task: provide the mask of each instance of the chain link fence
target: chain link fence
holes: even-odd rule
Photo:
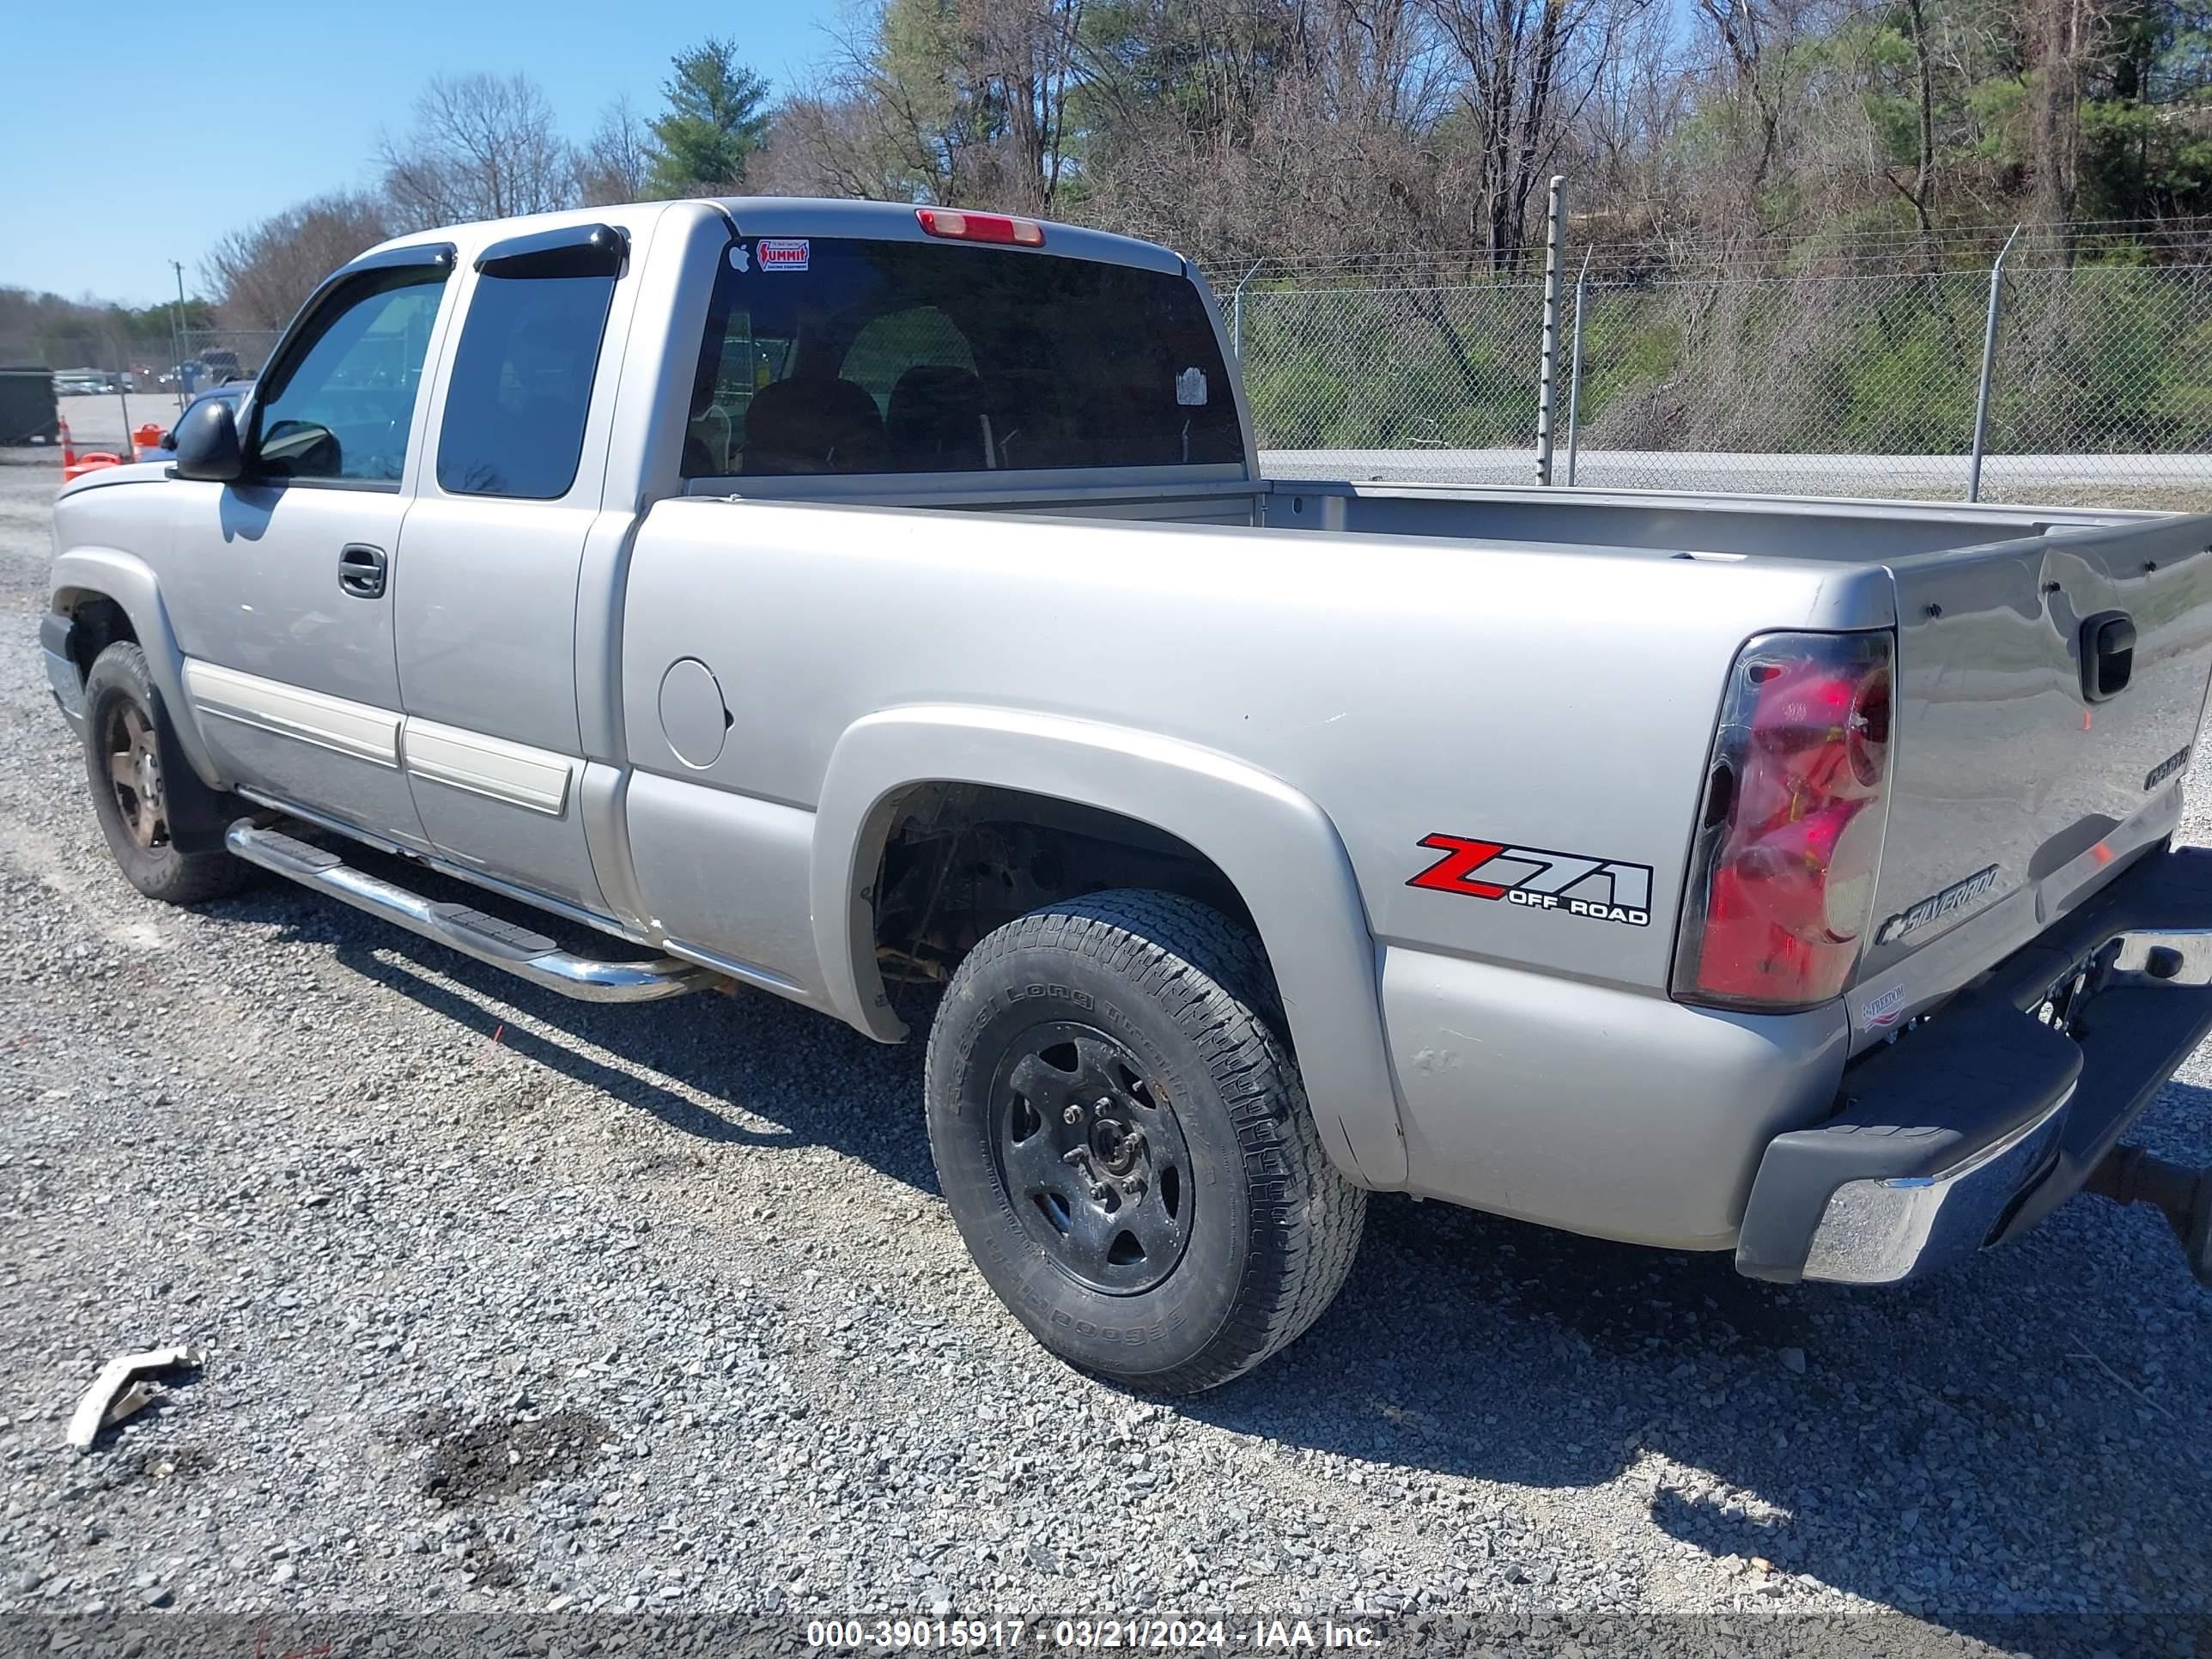
[[[1970,494],[1993,268],[1917,269],[1911,250],[1840,270],[1609,274],[1563,282],[1560,355],[1555,367],[1553,481],[1590,486],[1964,499]],[[1223,279],[1266,468],[1275,475],[1535,483],[1544,286],[1529,278],[1395,287],[1361,273],[1270,272],[1266,265]],[[1986,501],[2212,509],[2212,252],[2164,264],[2062,264],[2039,250],[2001,272],[1979,496]]]
[[[0,368],[47,370],[53,377],[57,411],[79,447],[120,453],[144,425],[166,428],[194,394],[229,380],[255,378],[281,336],[277,331],[208,329],[137,332],[83,325],[47,329],[36,336],[0,337]],[[52,441],[52,434],[41,421],[33,442],[42,446]]]
[[[177,370],[187,394],[231,380],[256,378],[281,337],[281,331],[214,329],[180,331],[177,336]]]
[[[135,333],[87,325],[49,329],[36,336],[0,337],[0,363],[13,368],[44,367],[64,380],[128,380],[131,391],[171,390],[188,380],[204,386],[221,382],[210,377],[225,371],[250,377],[258,373],[280,337],[280,331],[242,329],[164,329]]]
[[[1236,325],[1253,416],[1263,447],[1319,457],[1373,450],[1406,452],[1406,464],[1457,478],[1524,483],[1532,465],[1525,453],[1536,422],[1540,363],[1527,346],[1540,331],[1543,297],[1541,286],[1517,285],[1259,291],[1244,296]]]
[[[1568,248],[1553,381],[1554,481],[1583,486],[1963,499],[1970,493],[1996,239],[1942,259],[1912,240],[1865,246],[1809,270],[1776,270],[1776,258],[1655,260],[1595,249],[1580,282]],[[1270,263],[1212,273],[1230,318],[1267,469],[1275,475],[1534,483],[1545,285],[1526,272],[1496,278],[1451,255],[1414,254],[1322,266]],[[2030,242],[2001,271],[1979,495],[1997,501],[2212,509],[2212,225],[2142,247],[2135,232]],[[0,360],[52,368],[72,427],[128,428],[175,410],[197,390],[258,374],[280,337],[274,330],[185,330],[134,338],[88,329],[0,349]]]

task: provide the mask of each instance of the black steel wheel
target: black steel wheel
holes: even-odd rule
[[[1188,1152],[1172,1100],[1128,1048],[1101,1029],[1055,1019],[1030,1027],[1009,1043],[993,1085],[994,1146],[999,1176],[1026,1231],[1075,1283],[1109,1295],[1138,1295],[1158,1285],[1176,1267],[1188,1241],[1194,1201]]]
[[[1293,1340],[1328,1307],[1348,1272],[1364,1220],[1364,1199],[1326,1157],[1288,1049],[1269,1022],[1269,978],[1256,939],[1216,912],[1176,895],[1119,890],[1045,908],[1008,924],[982,939],[956,971],[932,1027],[926,1084],[931,1146],[946,1201],[979,1268],[1009,1308],[1045,1346],[1085,1369],[1161,1393],[1194,1393],[1231,1380]]]

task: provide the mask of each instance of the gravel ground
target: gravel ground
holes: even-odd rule
[[[2020,1245],[1906,1291],[1790,1291],[1739,1279],[1727,1262],[1574,1239],[1433,1204],[1380,1199],[1346,1293],[1308,1336],[1255,1376],[1189,1403],[1154,1403],[1075,1376],[1036,1349],[972,1273],[933,1185],[918,1103],[920,1060],[767,996],[702,997],[629,1012],[571,1004],[277,883],[193,915],[142,902],[112,869],[84,796],[81,761],[39,672],[52,458],[0,466],[0,1613],[155,1607],[209,1613],[701,1609],[770,1614],[1176,1610],[1613,1613],[1885,1613],[1890,1651],[2053,1649],[2012,1621],[2021,1613],[2203,1616],[2212,1604],[2212,1296],[2191,1280],[2156,1215],[2078,1200]],[[198,1346],[204,1364],[83,1457],[61,1440],[74,1401],[110,1355],[172,1341]],[[2212,1158],[2212,1063],[2200,1053],[2144,1121],[2143,1136],[2169,1155]],[[2135,1652],[2180,1638],[2158,1626],[2112,1645]]]

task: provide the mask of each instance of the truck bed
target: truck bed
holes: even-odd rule
[[[988,474],[745,481],[744,499],[865,508],[1142,522],[1172,538],[1173,526],[1243,526],[1255,545],[1116,546],[1122,571],[1188,562],[1248,567],[1245,611],[1262,613],[1251,583],[1266,580],[1278,602],[1336,615],[1399,592],[1459,590],[1479,608],[1462,623],[1458,650],[1497,664],[1500,631],[1528,633],[1542,643],[1522,673],[1494,686],[1493,711],[1540,694],[1557,702],[1564,646],[1633,673],[1609,617],[1621,573],[1663,559],[1698,569],[1706,583],[1655,586],[1650,602],[1679,638],[1692,611],[1710,622],[1729,571],[1814,574],[1830,605],[1851,592],[1858,620],[1898,629],[1895,769],[1874,922],[1849,1007],[1855,1045],[1872,1043],[2086,900],[2172,830],[2212,661],[2212,532],[2206,520],[2138,512],[1541,489],[1251,479],[1230,467],[1139,478],[1067,474],[1014,486]],[[2081,708],[2082,628],[2110,615],[2141,634],[2129,690],[2088,712]],[[1279,686],[1328,684],[1329,673],[1311,653],[1251,668]],[[1478,723],[1463,735],[1469,761],[1512,754],[1510,727]],[[1566,583],[1528,580],[1562,554],[1599,565]],[[1357,539],[1358,556],[1316,564],[1312,533]],[[1716,691],[1682,686],[1682,717],[1702,728]],[[1440,691],[1473,671],[1449,650],[1430,667]],[[1478,570],[1436,563],[1437,541],[1492,560]],[[1715,667],[1757,628],[1746,619],[1714,642]],[[889,524],[863,539],[901,539]],[[1584,810],[1602,816],[1602,789]]]
[[[746,479],[737,491],[723,480],[696,480],[688,493],[696,495],[1171,523],[1235,525],[1303,532],[1415,536],[1559,550],[1641,550],[1689,559],[1782,558],[1859,563],[2158,520],[2166,515],[2119,510],[1709,495],[1698,493],[1249,478],[1233,468],[1194,468],[1165,479],[1153,468],[1141,475],[1073,474],[1015,483],[992,473]]]

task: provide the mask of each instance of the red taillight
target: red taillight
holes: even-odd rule
[[[1034,220],[1000,215],[927,207],[916,209],[917,220],[926,234],[944,238],[1029,246],[1042,246],[1045,238],[1042,226]]]
[[[1887,634],[1778,634],[1755,639],[1741,653],[1730,675],[1693,848],[1674,972],[1674,994],[1686,1000],[1771,1011],[1810,1006],[1839,995],[1850,978],[1870,915],[1884,824],[1890,741],[1891,640]]]

